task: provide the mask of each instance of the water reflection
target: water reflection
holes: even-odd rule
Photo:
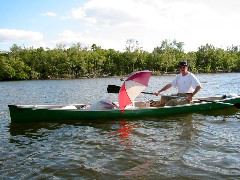
[[[156,179],[160,177],[164,178],[184,176],[190,178],[193,173],[199,177],[208,177],[204,174],[210,169],[214,172],[219,173],[222,169],[226,175],[230,173],[231,167],[235,168],[234,174],[236,175],[238,171],[236,164],[237,160],[230,162],[230,158],[221,159],[220,163],[227,163],[230,170],[226,170],[223,165],[219,169],[214,168],[215,163],[211,163],[211,158],[218,158],[210,153],[212,149],[209,150],[209,140],[220,142],[216,139],[212,139],[213,135],[213,122],[223,122],[223,116],[194,114],[183,115],[161,118],[162,119],[136,120],[96,121],[53,123],[28,123],[24,124],[10,123],[10,143],[15,146],[11,148],[15,155],[5,155],[4,166],[5,171],[17,159],[19,160],[18,167],[27,173],[31,166],[34,173],[29,173],[29,178],[47,174],[46,178],[53,174],[57,177],[70,177],[65,175],[71,173],[75,177],[81,176],[85,174],[87,178],[97,176],[102,177],[123,178],[133,179],[134,178],[149,178]],[[225,113],[227,119],[232,118],[235,114]],[[220,128],[214,133],[221,132]],[[225,138],[223,134],[217,135]],[[232,152],[236,153],[233,148]],[[218,144],[215,148],[222,144]],[[10,175],[5,173],[5,176]],[[233,145],[235,143],[229,142]]]
[[[237,126],[238,123],[235,118],[236,114],[230,114],[226,113],[224,117],[222,116],[196,115],[194,118],[195,120],[194,125],[197,131],[196,136],[192,139],[190,148],[186,149],[186,150],[182,157],[182,163],[192,169],[191,172],[193,174],[199,174],[200,171],[204,176],[204,173],[209,175],[214,174],[211,178],[219,179],[224,176],[231,175],[237,177],[240,173],[239,162],[239,158],[236,158],[237,154],[239,154],[238,146],[240,145],[239,136],[239,126]]]
[[[129,164],[118,174],[129,178],[144,177],[144,175],[148,174],[148,178],[152,172],[155,174],[159,171],[158,167],[161,166],[161,172],[167,177],[170,169],[176,168],[176,162],[181,160],[181,158],[190,146],[190,142],[195,136],[196,131],[192,121],[192,115],[184,115],[182,116],[165,118],[163,119],[157,119],[150,121],[145,121],[141,124],[142,125],[126,121],[121,121],[118,128],[115,133],[118,134],[118,138],[122,141],[121,145],[127,146],[128,148],[123,150],[132,150],[127,152],[133,155],[128,158],[130,159],[125,159]],[[176,171],[170,173],[177,174],[181,172]],[[116,161],[117,164],[122,164],[122,162]],[[166,174],[162,171],[165,167]],[[134,156],[136,158],[131,158]]]
[[[130,136],[132,132],[134,127],[135,127],[134,125],[130,124],[127,122],[125,121],[127,120],[124,120],[120,121],[120,127],[117,131],[117,132],[119,135],[120,139],[125,140],[125,139],[129,139],[129,135]]]
[[[41,129],[45,129],[52,130],[60,127],[61,125],[62,124],[54,123],[19,123],[11,122],[9,126],[9,129],[10,133],[12,136],[23,135],[31,138],[32,137],[45,135],[41,132],[38,131]]]
[[[91,122],[87,121],[83,122],[40,123],[24,124],[11,123],[8,115],[7,104],[60,104],[93,102],[102,97],[108,84],[115,84],[120,81],[117,77],[100,79],[45,81],[32,81],[0,82],[1,95],[0,102],[0,174],[2,179],[103,179],[229,179],[238,179],[240,172],[239,166],[240,128],[239,124],[240,113],[232,110],[211,112],[198,114],[184,115],[145,120],[141,119],[113,121],[106,120]],[[239,73],[229,74],[199,74],[200,81],[205,81],[203,89],[197,94],[202,97],[206,96],[221,95],[233,93],[240,94]],[[150,85],[146,91],[154,91],[160,88],[161,84],[165,84],[172,80],[174,76],[153,76],[150,81]],[[144,95],[143,98],[152,99],[154,96]]]
[[[120,144],[121,144],[129,148],[130,148],[132,144],[131,140],[133,133],[132,135],[134,128],[141,127],[138,124],[124,120],[120,120],[119,122],[115,122],[114,126],[111,127],[113,127],[113,131],[111,132],[111,136],[114,137],[115,137],[119,138],[120,142]]]

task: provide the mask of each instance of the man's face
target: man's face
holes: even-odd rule
[[[187,66],[180,66],[180,72],[182,73],[187,72],[187,68],[188,70]]]

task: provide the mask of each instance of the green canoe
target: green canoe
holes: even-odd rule
[[[160,118],[165,116],[188,113],[206,112],[214,110],[232,108],[239,108],[240,102],[240,96],[233,97],[227,97],[221,98],[217,97],[213,98],[203,98],[200,100],[198,100],[191,104],[180,105],[174,106],[167,106],[158,108],[154,107],[137,108],[127,109],[123,112],[119,111],[118,109],[104,110],[91,110],[84,108],[84,104],[79,104],[66,106],[60,105],[8,105],[10,113],[11,118],[11,122],[32,122],[55,121],[59,121],[82,120],[92,120],[111,119],[109,120],[118,119],[143,118]]]

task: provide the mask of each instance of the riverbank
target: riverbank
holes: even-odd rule
[[[125,74],[127,75],[117,76],[110,76],[106,75],[100,76],[86,76],[75,78],[66,77],[64,78],[60,77],[62,78],[49,77],[41,79],[36,79],[38,78],[32,79],[27,79],[21,80],[23,79],[16,80],[18,79],[10,80],[1,80],[0,82],[9,81],[16,81],[33,80],[66,80],[83,79],[88,79],[105,78],[117,78],[121,80],[121,81],[125,79],[129,74]],[[207,72],[209,73],[203,72],[194,72],[194,74],[227,74],[236,73],[240,73],[240,72],[234,72],[222,71],[219,71],[215,72]],[[165,73],[161,72],[154,72],[153,71],[152,76],[164,76],[175,75],[179,73],[177,72],[169,72]]]

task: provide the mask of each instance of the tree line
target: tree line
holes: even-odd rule
[[[151,70],[156,75],[167,73],[176,73],[178,69],[177,67],[180,60],[186,59],[190,65],[190,71],[197,73],[226,72],[240,72],[240,51],[239,46],[232,46],[226,49],[218,48],[210,44],[207,44],[199,47],[197,51],[187,52],[183,51],[184,42],[171,41],[165,40],[151,52],[144,51],[135,41],[128,41],[124,51],[117,51],[113,49],[103,49],[95,44],[93,44],[90,48],[82,47],[80,43],[75,44],[68,48],[63,45],[57,45],[55,49],[43,48],[23,48],[15,44],[11,47],[9,51],[0,53],[0,80],[20,80],[43,79],[77,78],[101,77],[108,76],[123,76],[129,74],[134,71],[143,70]]]

